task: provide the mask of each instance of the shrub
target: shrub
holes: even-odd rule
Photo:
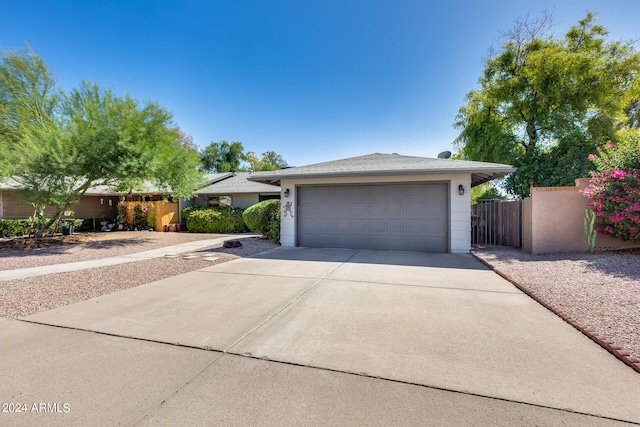
[[[616,238],[640,243],[640,133],[622,133],[623,137],[618,144],[608,144],[603,148],[598,150],[598,154],[590,157],[599,171],[591,172],[591,184],[584,190],[583,194],[591,199],[590,206],[596,214],[598,232]]]
[[[248,227],[253,232],[260,233],[272,239],[276,242],[280,242],[280,210],[281,204],[279,199],[272,199],[261,202],[246,209],[243,215],[244,220]]]
[[[30,225],[31,223],[31,219],[24,219],[20,220],[0,220],[0,237],[14,237],[26,235],[28,234]]]
[[[205,233],[240,233],[249,231],[243,219],[243,209],[230,207],[216,206],[206,208],[199,206],[191,206],[183,210],[183,217],[185,221],[188,232]]]

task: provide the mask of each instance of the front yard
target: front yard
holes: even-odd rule
[[[563,317],[573,319],[574,326],[592,331],[603,339],[611,341],[626,350],[633,356],[640,360],[640,250],[635,250],[588,253],[571,253],[532,255],[516,249],[501,247],[473,249],[474,254],[548,307],[553,307],[554,311],[562,313]]]

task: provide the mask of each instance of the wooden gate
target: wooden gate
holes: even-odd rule
[[[162,201],[144,202],[120,202],[119,204],[125,205],[127,210],[126,219],[127,224],[131,224],[133,219],[133,213],[134,207],[138,205],[143,206],[147,206],[150,212],[153,212],[154,218],[154,231],[163,231],[165,226],[171,223],[179,223],[179,208],[178,203],[171,203]]]
[[[507,246],[519,248],[522,246],[522,200],[506,201],[498,199],[499,200],[485,200],[479,201],[474,205],[472,205],[472,244],[486,246]]]

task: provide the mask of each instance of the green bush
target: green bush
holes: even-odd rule
[[[189,232],[202,233],[238,233],[247,232],[248,228],[243,220],[243,209],[238,208],[217,206],[206,208],[199,206],[191,206],[183,209],[183,218],[185,219],[186,227]]]
[[[76,222],[75,225],[75,230],[78,231],[86,232],[90,231],[94,229],[93,225],[93,221],[92,217],[87,219],[82,220],[78,220],[81,221],[80,223]]]
[[[243,216],[244,220],[248,227],[253,232],[260,233],[272,239],[276,242],[280,242],[280,200],[276,199],[272,199],[261,202],[250,207],[245,210]]]
[[[24,219],[20,220],[0,220],[0,236],[9,238],[18,236],[27,235],[29,231],[29,228],[31,223],[31,219]]]

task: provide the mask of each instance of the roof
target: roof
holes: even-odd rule
[[[282,179],[333,177],[371,176],[412,175],[433,174],[471,173],[473,187],[496,178],[515,172],[516,168],[509,165],[472,161],[406,156],[391,154],[376,153],[362,156],[298,167],[290,168],[269,172],[263,172],[250,177],[250,180],[264,183],[279,184]]]
[[[256,174],[249,172],[236,172],[224,174],[211,174],[214,175],[226,175],[222,177],[215,177],[211,184],[196,191],[195,194],[209,194],[224,195],[246,193],[280,193],[280,188],[276,185],[252,181],[249,181],[248,178]]]

